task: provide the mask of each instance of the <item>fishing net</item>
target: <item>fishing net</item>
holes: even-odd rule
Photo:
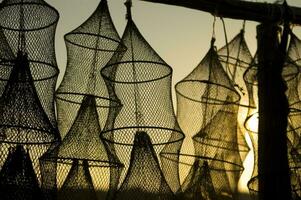
[[[134,144],[132,149],[130,165],[127,172],[126,176],[117,194],[116,199],[131,200],[129,199],[142,200],[156,200],[154,199],[171,200],[175,198],[175,197],[172,191],[168,185],[160,168],[160,165],[151,141],[151,139],[146,132],[140,131],[135,134]]]
[[[224,161],[218,159],[192,155],[184,154],[180,154],[180,160],[181,160],[179,164],[184,166],[190,169],[188,173],[183,180],[181,186],[181,190],[177,192],[177,196],[181,199],[205,199],[211,200],[228,199],[234,198],[234,193],[231,189],[231,178],[227,172],[235,170],[239,173],[244,170],[242,167],[230,162]],[[190,164],[190,159],[194,159],[193,164]]]
[[[238,127],[237,139],[240,147],[243,147],[240,150],[242,160],[243,162],[249,151],[248,145],[245,139],[245,133],[246,131],[243,125],[248,111],[250,107],[248,100],[247,87],[243,78],[243,75],[249,66],[253,59],[249,49],[246,42],[244,35],[244,27],[229,43],[217,51],[219,58],[224,69],[232,81],[236,90],[240,95],[241,98],[239,104],[238,116],[237,121],[239,126]]]
[[[89,197],[92,199],[98,198],[107,199],[113,195],[117,187],[121,166],[118,160],[113,154],[109,152],[99,136],[101,129],[99,122],[99,118],[96,106],[96,101],[94,96],[87,95],[84,98],[80,108],[73,124],[61,143],[51,149],[41,160],[42,169],[45,169],[45,174],[51,170],[48,166],[53,162],[52,166],[56,166],[43,182],[43,189],[50,193],[58,187],[58,199],[85,199]],[[48,177],[53,176],[52,178]]]
[[[125,52],[116,52],[108,63],[101,71],[101,73],[109,88],[113,88],[120,101],[123,106],[115,120],[110,120],[104,129],[102,136],[107,142],[125,166],[124,172],[121,176],[121,181],[125,179],[125,174],[129,167],[130,163],[130,156],[134,143],[134,137],[136,133],[142,131],[147,133],[151,139],[156,156],[165,152],[174,152],[175,154],[170,156],[176,157],[181,145],[184,136],[177,124],[176,118],[174,114],[171,93],[171,78],[172,70],[157,54],[146,41],[141,34],[132,20],[129,8],[128,11],[128,21],[122,39],[123,44],[128,48]],[[169,159],[161,159],[160,157],[159,162],[165,177],[172,190],[175,191],[180,187],[178,177],[178,165],[173,162],[169,162]]]
[[[224,70],[220,62],[216,51],[213,45],[214,40],[213,40],[210,49],[204,58],[196,68],[186,77],[176,85],[179,109],[178,116],[181,125],[188,127],[182,129],[185,130],[190,129],[190,133],[194,134],[192,137],[195,150],[195,155],[200,156],[205,156],[211,158],[216,158],[222,160],[227,160],[236,164],[242,167],[242,162],[240,150],[248,152],[248,147],[245,142],[240,145],[238,141],[238,130],[237,122],[238,106],[240,98],[229,77]],[[232,174],[231,177],[237,177],[236,180],[235,187],[237,187],[238,180],[241,174],[240,170],[238,174]],[[185,112],[187,112],[188,109],[189,117],[180,116]]]
[[[40,100],[41,104],[53,126],[56,127],[56,122],[54,105],[54,101],[53,97],[58,73],[58,69],[56,61],[54,46],[55,29],[59,16],[58,12],[52,7],[42,0],[4,0],[1,5],[0,12],[0,27],[6,40],[9,49],[12,55],[7,59],[10,61],[17,57],[18,50],[28,54],[29,66],[37,93]],[[1,76],[0,85],[5,84],[8,80],[6,75],[11,74],[12,66],[6,65],[1,68]]]
[[[65,35],[65,41],[67,48],[67,64],[65,74],[61,83],[56,92],[56,102],[58,114],[58,122],[61,135],[63,138],[71,126],[77,114],[85,95],[91,95],[95,97],[99,119],[100,126],[103,128],[108,116],[108,107],[114,106],[118,103],[116,98],[107,88],[100,74],[100,71],[112,56],[115,51],[122,51],[124,50],[120,44],[120,38],[114,26],[111,18],[106,0],[101,0],[98,6],[91,16],[81,25],[76,29]],[[108,99],[110,93],[110,99]]]
[[[30,200],[41,199],[42,195],[37,178],[32,165],[31,159],[28,152],[21,145],[17,145],[17,146],[9,149],[9,154],[0,172],[0,191],[1,199],[6,200]]]
[[[11,61],[2,61],[0,65],[7,68],[10,68],[11,72],[9,73],[8,80],[4,88],[0,101],[0,132],[1,138],[0,153],[0,169],[4,164],[5,162],[11,160],[9,150],[10,149],[15,147],[19,144],[25,145],[30,156],[33,167],[38,178],[39,181],[41,178],[38,159],[47,149],[52,143],[60,139],[57,129],[53,126],[43,108],[38,95],[34,84],[35,81],[30,70],[30,64],[27,58],[27,54],[23,55],[22,52],[19,52],[16,59]]]

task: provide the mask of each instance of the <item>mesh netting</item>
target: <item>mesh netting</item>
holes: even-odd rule
[[[184,136],[178,127],[173,108],[171,93],[171,76],[172,70],[157,54],[145,40],[130,17],[130,10],[128,13],[128,22],[122,38],[122,42],[128,49],[124,52],[116,52],[105,68],[100,71],[105,80],[109,88],[113,88],[120,101],[123,106],[115,120],[111,120],[111,125],[107,125],[102,135],[125,166],[124,172],[121,176],[121,181],[123,180],[130,163],[130,156],[134,141],[134,137],[137,131],[143,131],[147,133],[151,139],[157,156],[163,152],[172,152],[177,153],[181,145]],[[178,165],[170,162],[168,159],[160,159],[161,167],[167,181],[173,191],[175,191],[180,187],[178,177]]]
[[[28,152],[26,152],[22,145],[17,146],[9,149],[8,157],[5,162],[0,172],[0,191],[1,199],[6,200],[30,200],[41,199],[42,195],[37,178],[32,165],[31,159]]]
[[[127,172],[126,176],[117,194],[116,199],[121,199],[128,200],[132,199],[139,200],[153,200],[155,199],[170,200],[175,198],[172,191],[168,185],[160,168],[159,161],[153,148],[151,140],[149,136],[146,132],[140,131],[135,134],[134,144],[132,149],[130,165]]]
[[[89,196],[93,199],[98,196],[104,199],[108,196],[112,195],[116,189],[119,178],[119,169],[121,165],[112,153],[108,152],[105,145],[99,136],[101,129],[99,123],[99,118],[96,107],[96,101],[94,96],[87,95],[84,98],[80,108],[73,124],[61,143],[51,149],[41,160],[42,169],[44,169],[46,174],[52,162],[55,167],[48,176],[53,176],[53,178],[44,179],[43,185],[46,186],[42,189],[52,190],[59,189],[58,199],[85,199]]]
[[[67,48],[67,64],[65,74],[61,83],[56,92],[57,107],[58,113],[58,122],[61,135],[63,138],[71,126],[76,116],[85,95],[90,95],[95,96],[99,118],[100,127],[104,127],[108,114],[108,107],[113,106],[117,106],[117,102],[111,102],[116,100],[115,96],[110,95],[111,101],[108,99],[110,91],[109,92],[99,72],[109,60],[115,51],[122,51],[124,50],[120,44],[120,39],[111,19],[106,0],[101,0],[100,4],[94,12],[84,23],[74,30],[64,36]]]
[[[247,154],[249,149],[245,148],[248,146],[245,139],[245,133],[246,131],[243,125],[249,108],[248,100],[247,87],[243,78],[243,74],[247,69],[252,61],[252,56],[246,42],[244,35],[244,29],[242,29],[239,34],[238,34],[226,45],[220,49],[218,51],[219,58],[224,69],[233,82],[235,89],[239,93],[241,97],[239,105],[238,116],[237,120],[238,124],[238,133],[237,138],[238,142],[243,149],[240,149],[242,160],[244,160]]]
[[[179,198],[186,199],[205,199],[203,200],[229,199],[234,198],[234,194],[231,188],[231,184],[230,180],[234,177],[229,177],[229,171],[237,171],[239,174],[243,169],[242,167],[233,163],[225,161],[219,160],[220,159],[184,154],[180,154],[180,162],[179,164],[189,168],[189,172],[186,176],[181,186],[181,190],[177,194]],[[191,159],[193,160],[193,164],[189,164]]]
[[[15,58],[19,50],[27,53],[28,57],[30,70],[33,78],[35,87],[41,103],[52,125],[56,127],[56,123],[54,107],[54,101],[53,97],[58,73],[54,48],[54,39],[56,26],[59,16],[57,11],[42,0],[3,0],[0,10],[0,26],[6,39],[10,51]],[[13,69],[5,64],[1,69],[1,74],[8,75],[11,71]],[[1,77],[1,85],[6,83],[8,77]]]
[[[176,88],[179,108],[178,117],[181,122],[181,128],[185,131],[189,130],[191,136],[193,134],[192,138],[194,143],[195,155],[200,156],[204,156],[221,160],[226,160],[242,167],[242,161],[240,151],[248,152],[248,147],[244,140],[240,145],[238,138],[239,131],[237,124],[238,106],[240,98],[239,94],[236,91],[229,77],[224,70],[220,62],[216,51],[212,42],[212,46],[204,58],[196,68],[186,77],[176,85]],[[239,172],[236,175],[232,174],[231,177],[236,177],[229,190],[237,187],[239,176],[240,178],[241,171],[233,171],[233,173]],[[184,116],[186,111],[190,116]],[[232,173],[230,169],[227,173]],[[182,125],[187,127],[183,129]]]
[[[51,144],[51,143],[59,140],[59,134],[57,130],[50,121],[42,106],[35,86],[32,74],[30,70],[30,65],[26,54],[24,55],[20,52],[19,52],[16,59],[12,61],[5,61],[1,62],[1,65],[7,67],[11,71],[8,76],[8,80],[3,90],[0,100],[0,133],[1,137],[0,154],[0,169],[5,161],[10,158],[9,149],[16,146],[18,144],[24,144],[28,150],[35,172],[39,180],[41,177],[38,159],[47,149]]]

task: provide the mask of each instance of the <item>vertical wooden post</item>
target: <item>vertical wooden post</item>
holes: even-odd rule
[[[286,89],[286,85],[282,77],[282,70],[284,62],[284,54],[281,50],[279,39],[279,28],[277,25],[270,23],[265,23],[257,26],[258,56],[259,65],[258,68],[258,85],[259,107],[258,152],[258,164],[259,186],[259,200],[277,199],[286,200],[291,200],[291,190],[287,152],[287,138],[286,134],[287,124],[287,118],[289,111],[288,101],[285,94]]]

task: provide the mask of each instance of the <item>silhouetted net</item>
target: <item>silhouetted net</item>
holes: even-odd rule
[[[127,172],[126,176],[117,194],[116,199],[131,200],[129,199],[142,200],[154,200],[156,199],[169,200],[176,199],[172,191],[167,183],[161,170],[158,158],[152,144],[151,140],[149,136],[146,132],[140,131],[135,134],[134,143],[131,154],[130,165]]]
[[[160,153],[169,152],[178,153],[184,136],[179,128],[174,114],[171,93],[171,78],[172,70],[157,54],[145,40],[130,17],[130,13],[128,11],[128,21],[122,39],[123,44],[128,48],[125,52],[119,52],[115,53],[105,68],[100,71],[108,87],[113,89],[120,100],[123,106],[115,120],[111,120],[111,124],[107,123],[102,136],[108,143],[125,166],[124,172],[121,176],[121,181],[125,179],[125,174],[130,164],[130,156],[134,143],[134,137],[136,133],[142,131],[147,133],[151,139],[157,157]],[[172,190],[175,191],[180,187],[178,177],[178,164],[169,162],[169,159],[161,158],[159,160],[164,175]],[[178,155],[172,154],[173,157]]]
[[[188,126],[182,130],[190,129],[190,132],[195,133],[193,139],[195,151],[195,155],[200,156],[204,156],[221,160],[226,160],[242,167],[242,162],[240,150],[248,152],[248,147],[245,142],[240,145],[238,141],[238,130],[237,122],[238,108],[240,97],[235,89],[231,80],[224,70],[219,60],[217,53],[213,44],[214,40],[213,40],[209,51],[197,67],[186,77],[176,85],[179,109],[178,116],[179,119],[183,119],[180,125]],[[231,172],[231,170],[227,171],[231,184],[229,186],[229,190],[233,189],[235,191],[237,188],[238,180],[242,171]],[[189,117],[180,116],[189,109],[188,113],[190,113]]]
[[[23,55],[22,52],[19,52],[16,59],[12,61],[5,61],[1,62],[1,66],[10,67],[11,71],[0,100],[0,124],[1,146],[0,144],[1,151],[0,168],[3,168],[4,162],[10,162],[12,154],[9,154],[9,149],[14,148],[20,144],[24,145],[27,149],[31,161],[37,177],[39,181],[41,178],[38,159],[47,149],[52,143],[59,140],[60,138],[59,134],[56,128],[52,125],[40,102],[34,83],[35,83],[31,74],[29,63],[27,59],[27,54]]]
[[[44,173],[49,177],[43,181],[43,188],[49,195],[53,195],[58,187],[58,199],[84,199],[89,198],[93,199],[98,198],[105,199],[109,199],[116,191],[120,173],[121,165],[115,155],[109,152],[99,136],[101,132],[101,128],[99,124],[99,118],[96,106],[96,101],[94,96],[87,95],[84,98],[80,108],[73,124],[61,143],[56,146],[47,152],[41,160],[42,169],[45,169]],[[51,170],[51,161],[54,168]]]
[[[37,178],[32,165],[31,159],[28,152],[27,153],[22,145],[18,145],[9,149],[9,154],[0,172],[0,191],[1,199],[6,200],[30,200],[41,199],[42,195]]]
[[[67,64],[65,74],[61,83],[56,92],[56,102],[58,114],[58,122],[61,135],[64,137],[71,126],[77,114],[85,95],[95,96],[100,126],[104,127],[106,121],[108,116],[108,107],[117,106],[118,102],[113,101],[118,101],[111,91],[108,90],[100,74],[100,69],[102,69],[112,56],[115,51],[123,51],[124,49],[120,43],[120,38],[113,24],[108,8],[107,1],[105,0],[101,0],[98,6],[91,16],[81,25],[76,29],[65,35],[65,40],[67,48]],[[109,100],[109,93],[111,93],[110,98]]]
[[[0,92],[1,96],[0,101],[0,140],[1,144],[0,149],[0,166],[2,174],[16,180],[12,185],[17,188],[14,195],[17,195],[19,189],[24,191],[20,191],[20,197],[14,197],[10,199],[40,199],[34,190],[39,186],[41,178],[38,160],[52,143],[60,140],[55,117],[53,96],[57,77],[59,71],[56,64],[54,48],[54,38],[56,25],[59,17],[57,11],[42,0],[4,0],[1,5],[0,10],[1,47],[0,60]],[[5,170],[6,166],[16,165],[13,163],[27,163],[14,170],[20,170],[18,173],[11,173]],[[19,150],[21,145],[27,150],[26,155]],[[17,149],[14,153],[10,153],[11,149]],[[24,182],[18,180],[21,176]],[[27,186],[31,184],[33,189]],[[27,170],[26,173],[22,170]]]
[[[56,26],[59,16],[58,12],[52,7],[42,0],[4,0],[1,5],[0,12],[0,27],[7,42],[9,49],[13,56],[9,56],[8,60],[10,61],[17,56],[18,51],[20,50],[27,53],[29,62],[29,66],[40,101],[50,121],[54,127],[57,127],[54,106],[54,101],[53,97],[58,73],[58,69],[56,61],[54,46],[54,41]],[[4,66],[1,69],[1,78],[0,85],[4,84],[7,80],[8,76],[3,77],[11,72],[12,67]]]
[[[238,35],[236,35],[230,42],[220,49],[218,51],[219,58],[224,69],[232,81],[236,90],[240,95],[241,98],[239,104],[238,117],[237,121],[239,126],[238,127],[238,133],[237,138],[238,142],[242,148],[240,152],[243,162],[249,150],[249,149],[245,139],[245,133],[246,131],[243,125],[249,108],[248,100],[247,87],[243,78],[243,75],[249,66],[253,59],[249,49],[246,42],[244,35],[245,33],[243,28]]]

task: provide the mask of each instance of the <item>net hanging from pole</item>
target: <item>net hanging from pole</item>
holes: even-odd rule
[[[131,154],[131,161],[125,178],[119,189],[115,199],[129,200],[133,199],[138,200],[154,200],[156,199],[169,200],[176,199],[171,189],[167,183],[161,170],[158,158],[152,144],[151,139],[147,133],[143,131],[138,131],[135,135],[134,143]]]
[[[59,71],[56,64],[54,49],[54,37],[56,25],[59,17],[57,11],[42,0],[4,0],[1,5],[0,10],[1,48],[3,46],[6,53],[1,53],[0,72],[0,90],[1,94],[0,103],[0,132],[1,138],[0,163],[1,173],[5,174],[5,162],[8,166],[13,165],[9,162],[28,162],[35,173],[23,174],[24,179],[35,179],[39,182],[32,187],[39,187],[41,179],[41,174],[38,160],[51,144],[60,140],[55,118],[53,97],[57,76]],[[14,158],[14,154],[10,154],[10,149],[17,149],[21,146],[26,149],[26,156],[18,156]],[[12,178],[18,179],[19,174],[11,174]],[[16,187],[23,187],[21,182],[16,184]],[[42,199],[33,194],[35,198]]]
[[[195,155],[200,156],[205,156],[211,158],[216,158],[222,160],[226,160],[242,166],[240,150],[248,151],[246,144],[239,144],[237,139],[238,131],[237,121],[238,105],[240,100],[240,96],[233,86],[232,82],[220,63],[218,55],[213,44],[214,40],[213,38],[209,51],[197,67],[186,77],[176,85],[176,89],[178,100],[178,105],[180,105],[180,109],[178,113],[178,118],[183,119],[180,125],[184,124],[187,128],[180,127],[185,131],[189,128],[192,134],[195,134],[192,137],[195,150]],[[229,185],[229,192],[231,189],[236,190],[239,177],[242,171],[237,172],[239,173],[228,174],[229,180],[226,180],[227,183],[231,178],[231,185]],[[191,111],[188,118],[179,116],[188,109]],[[183,108],[183,112],[181,112],[181,107]]]
[[[67,64],[65,74],[61,83],[56,92],[56,102],[58,114],[58,122],[61,135],[64,137],[70,128],[75,118],[83,100],[87,94],[95,97],[99,119],[100,126],[103,128],[108,117],[108,107],[115,106],[118,102],[117,98],[113,95],[113,91],[106,87],[103,79],[100,74],[100,69],[102,69],[116,51],[124,51],[124,47],[120,42],[120,38],[115,28],[110,15],[107,3],[107,0],[101,0],[98,6],[91,16],[82,24],[76,29],[65,35],[65,41],[67,49]]]
[[[1,160],[0,165],[1,169],[5,161],[10,159],[9,149],[15,147],[20,144],[24,145],[30,156],[36,174],[39,180],[41,177],[38,160],[39,158],[47,149],[52,143],[61,140],[57,130],[50,121],[42,106],[35,87],[33,77],[30,70],[30,63],[27,58],[27,54],[23,55],[22,52],[19,52],[16,59],[12,61],[1,61],[0,66],[10,68],[11,71],[0,100],[0,115],[1,155]]]
[[[125,166],[124,172],[121,176],[121,181],[125,179],[125,175],[130,165],[130,155],[134,145],[134,137],[136,133],[141,131],[146,132],[151,139],[157,157],[164,152],[171,152],[178,153],[184,136],[177,123],[173,108],[171,93],[171,80],[172,70],[152,48],[142,36],[131,17],[130,4],[128,0],[127,5],[128,10],[127,15],[128,21],[122,37],[122,43],[126,46],[127,50],[123,52],[116,52],[106,66],[100,71],[108,87],[113,88],[117,96],[120,100],[123,106],[116,118],[109,127],[107,124],[102,135],[107,142]],[[160,157],[159,162],[164,175],[171,188],[174,192],[178,190],[180,186],[178,178],[178,165],[175,163]]]
[[[245,139],[245,133],[246,131],[244,126],[243,126],[246,116],[249,106],[248,101],[247,88],[245,83],[243,77],[244,72],[246,71],[253,59],[245,39],[245,33],[244,27],[230,42],[223,47],[217,51],[219,58],[224,69],[228,75],[231,79],[236,90],[240,95],[241,98],[239,103],[237,124],[238,122],[238,129],[237,138],[239,146],[243,148],[239,151],[243,162],[249,151],[248,145]]]
[[[54,92],[58,74],[59,72],[56,61],[54,45],[54,40],[56,27],[59,17],[58,11],[42,0],[4,0],[1,5],[0,12],[0,27],[11,51],[13,56],[8,59],[10,61],[17,57],[18,51],[26,52],[28,56],[30,70],[32,75],[38,96],[43,107],[53,126],[57,126],[55,115],[54,102]],[[3,70],[8,71],[7,67],[3,67],[1,70],[1,75]],[[2,77],[1,82],[5,82],[8,80],[4,77]]]
[[[122,166],[114,154],[109,151],[99,136],[101,132],[95,97],[87,95],[84,98],[80,108],[73,124],[61,143],[56,146],[44,156],[41,160],[42,169],[45,169],[45,174],[52,169],[47,168],[53,161],[52,166],[56,166],[48,176],[53,176],[53,178],[44,179],[44,185],[46,190],[55,191],[58,187],[58,199],[85,199],[89,196],[93,199],[97,197],[103,199],[111,199],[116,191],[120,173]]]

